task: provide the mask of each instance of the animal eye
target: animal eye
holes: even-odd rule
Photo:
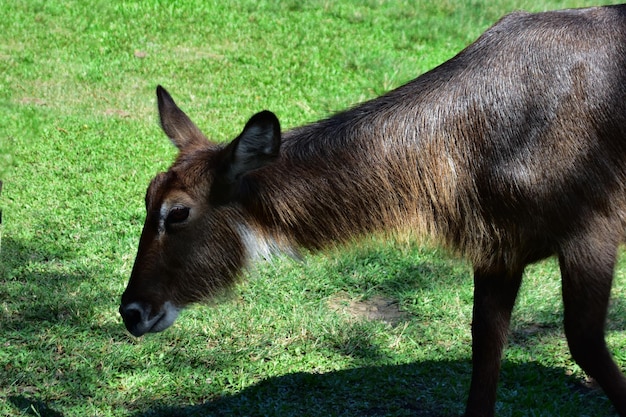
[[[184,222],[189,217],[190,209],[187,207],[173,207],[169,212],[166,219],[166,223],[171,224]]]

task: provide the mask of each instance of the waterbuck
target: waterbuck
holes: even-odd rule
[[[601,385],[621,416],[626,416],[626,381],[605,345],[604,328],[618,247],[626,229],[626,9],[626,5],[530,14],[518,11],[503,18],[454,58],[391,92],[320,121],[282,133],[276,115],[266,110],[253,116],[234,140],[225,145],[210,142],[160,85],[156,90],[162,129],[180,151],[171,168],[153,178],[146,195],[147,214],[133,270],[119,309],[127,329],[136,336],[167,329],[186,305],[205,300],[232,283],[251,260],[279,251],[318,250],[368,234],[410,231],[429,238],[471,261],[474,268],[473,370],[465,416],[493,416],[500,365],[511,313],[526,265],[556,254],[561,268],[565,334],[574,360]]]

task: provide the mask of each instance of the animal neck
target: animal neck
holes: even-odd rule
[[[367,104],[328,119],[290,131],[284,135],[280,158],[274,164],[250,175],[247,182],[249,198],[243,203],[265,234],[288,240],[290,245],[316,250],[337,243],[342,243],[366,234],[390,231],[432,222],[420,217],[424,210],[418,198],[420,185],[417,179],[418,154],[415,143],[418,134],[415,124],[407,125],[407,121],[393,120],[384,117],[380,109],[372,112]]]

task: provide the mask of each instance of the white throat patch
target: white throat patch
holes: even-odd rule
[[[273,256],[286,255],[295,258],[300,258],[297,250],[291,246],[279,243],[273,238],[266,235],[247,224],[237,224],[236,229],[240,237],[245,249],[247,259],[252,262],[260,260],[270,260]]]

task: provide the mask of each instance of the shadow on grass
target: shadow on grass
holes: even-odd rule
[[[213,390],[197,397],[210,400],[198,405],[180,404],[175,391],[170,400],[156,402],[146,399],[135,404],[140,411],[134,417],[197,416],[406,416],[436,417],[457,416],[462,412],[471,370],[469,361],[442,361],[422,361],[406,365],[369,366],[323,374],[297,373],[270,378],[231,395],[216,397]],[[22,262],[33,256],[37,257],[37,263],[54,262],[62,253],[45,253],[38,249],[8,239],[9,267],[18,273],[11,280],[28,282],[29,291],[21,294],[0,288],[0,295],[14,294],[25,299],[16,301],[20,307],[9,321],[0,321],[0,331],[19,328],[21,332],[37,332],[48,323],[84,328],[93,325],[90,318],[93,313],[111,300],[96,293],[81,298],[71,294],[79,282],[101,275],[101,271],[87,268],[68,274],[56,273],[54,267],[32,270],[22,269]],[[558,368],[547,368],[533,363],[513,364],[504,362],[499,398],[499,415],[574,415],[613,416],[612,407],[600,391],[586,389]],[[408,283],[422,287],[432,284],[430,278],[455,272],[445,264],[430,266],[425,263],[401,264],[408,275],[393,274],[381,283],[373,272],[369,290],[382,286],[392,291]],[[9,402],[24,415],[55,417],[63,416],[52,402],[30,394],[19,394],[8,398]],[[345,354],[372,357],[369,339],[356,327]],[[86,365],[71,376],[89,391],[101,388],[98,371],[90,365]],[[379,260],[370,256],[357,260],[356,265],[363,264],[365,272],[378,271],[378,265],[384,263],[384,255]],[[118,329],[103,327],[95,335],[123,333],[121,324]],[[354,266],[345,261],[339,269],[352,270]],[[551,327],[540,327],[537,332],[552,331]],[[28,298],[37,294],[38,302]]]
[[[81,288],[81,284],[88,282],[95,282],[95,277],[100,276],[104,273],[85,266],[71,260],[71,254],[66,255],[62,252],[50,251],[14,240],[6,237],[3,241],[2,264],[0,283],[0,298],[10,301],[10,308],[0,322],[0,330],[18,325],[21,330],[28,330],[29,326],[39,331],[45,325],[60,323],[69,326],[85,326],[96,310],[110,303],[112,299],[85,288]]]
[[[6,387],[0,382],[0,398],[5,398],[15,409],[16,415],[51,417],[63,416],[55,402],[48,402],[47,397],[58,398],[58,392],[81,395],[88,395],[101,385],[101,374],[95,365],[97,358],[86,359],[84,355],[99,339],[106,343],[116,334],[123,335],[123,329],[114,329],[110,326],[97,326],[93,320],[112,300],[102,291],[83,289],[82,284],[103,275],[102,271],[72,261],[72,255],[63,251],[47,250],[36,245],[5,237],[3,244],[0,271],[0,297],[4,308],[0,310],[0,342],[4,355],[0,355],[0,381],[7,382]],[[89,338],[82,336],[87,330],[90,334]]]
[[[51,417],[63,417],[63,414],[49,407],[45,402],[29,399],[24,396],[13,396],[8,398],[8,401],[18,410],[22,416]]]
[[[428,361],[413,364],[358,368],[321,374],[297,373],[267,379],[236,394],[217,398],[200,405],[188,406],[173,406],[169,404],[145,404],[145,410],[133,417],[252,416],[284,417],[297,416],[344,416],[348,417],[399,416],[438,417],[459,416],[463,411],[471,367],[470,362],[452,361]],[[578,415],[584,409],[583,415],[614,416],[612,406],[600,390],[586,388],[558,369],[548,368],[532,363],[518,365],[504,363],[502,374],[503,383],[500,389],[497,415],[541,416]]]

